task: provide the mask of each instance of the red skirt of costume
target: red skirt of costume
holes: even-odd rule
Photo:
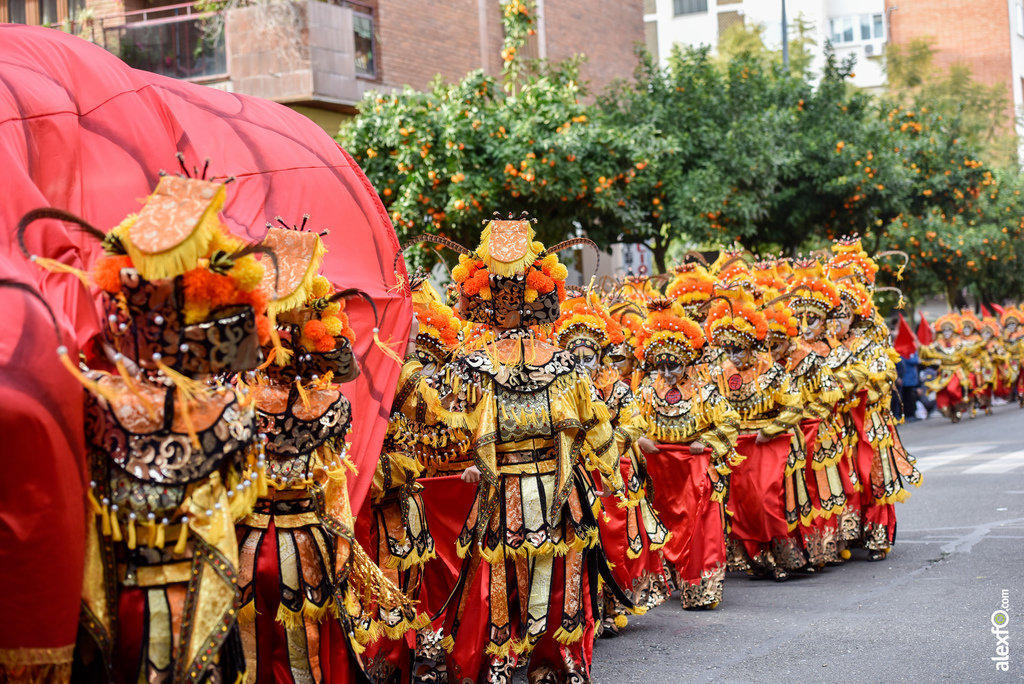
[[[731,467],[732,472],[729,479],[729,492],[726,508],[730,525],[730,537],[742,546],[750,564],[755,570],[766,571],[774,567],[792,571],[806,564],[799,542],[791,535],[786,512],[787,507],[785,479],[786,464],[791,451],[791,434],[785,433],[764,444],[756,443],[756,434],[742,434],[738,439],[736,450],[745,459]]]
[[[634,605],[650,609],[667,600],[667,584],[660,550],[670,537],[670,533],[648,500],[644,487],[645,473],[635,471],[633,461],[628,455],[620,458],[620,468],[627,491],[628,505],[623,506],[613,498],[605,499],[604,513],[598,516],[602,545],[614,578],[618,585],[633,601]]]
[[[936,392],[936,404],[939,409],[945,413],[950,410],[955,410],[956,407],[964,401],[964,390],[958,374],[954,374],[946,385],[941,389]]]
[[[647,455],[648,469],[655,486],[654,504],[671,535],[663,549],[663,555],[679,575],[683,606],[689,608],[711,607],[721,601],[726,568],[726,552],[723,504],[712,499],[714,478],[719,477],[710,464],[711,451],[707,449],[701,454],[691,455],[688,445],[661,444],[657,453]]]
[[[819,434],[822,429],[822,420],[810,420],[801,423],[807,451],[804,469],[806,489],[812,506],[812,513],[809,520],[801,517],[799,527],[805,551],[811,565],[817,565],[840,561],[837,545],[839,537],[839,516],[845,503],[845,495],[836,467],[815,468],[814,457],[824,438]]]
[[[333,550],[332,537],[315,525],[286,529],[278,528],[272,518],[264,529],[239,525],[236,532],[240,542],[240,563],[239,582],[243,589],[243,603],[253,606],[253,611],[243,609],[240,623],[248,670],[247,684],[345,684],[366,680],[346,635],[347,628],[333,613],[333,589],[329,579]]]

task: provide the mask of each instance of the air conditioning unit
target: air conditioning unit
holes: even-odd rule
[[[866,43],[863,47],[864,53],[867,57],[880,57],[883,53],[884,42],[879,41],[879,42]]]

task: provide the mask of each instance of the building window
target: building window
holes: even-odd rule
[[[25,0],[7,0],[7,21],[11,23],[20,24],[27,24],[26,11],[26,4]]]
[[[57,0],[41,0],[39,4],[40,6],[40,23],[44,26],[52,26],[58,24],[57,5]]]
[[[645,22],[645,47],[649,54],[657,60],[659,54],[658,49],[658,45],[657,22],[653,21]]]
[[[696,13],[707,12],[707,0],[673,0],[673,9],[676,16]]]
[[[373,78],[376,74],[375,44],[374,37],[374,24],[372,15],[356,11],[353,15],[353,25],[355,44],[355,70],[358,75]]]
[[[1016,30],[1018,35],[1024,37],[1024,6],[1018,4],[1015,6],[1016,12]]]
[[[883,14],[865,14],[854,16],[836,17],[830,19],[830,38],[832,43],[836,45],[846,43],[867,41],[884,38],[884,29]]]

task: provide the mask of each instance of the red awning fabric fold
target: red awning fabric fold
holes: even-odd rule
[[[0,24],[0,166],[3,170],[4,202],[0,203],[0,267],[3,276],[35,285],[53,307],[69,347],[82,346],[98,331],[97,298],[70,275],[45,273],[21,257],[15,238],[17,222],[28,210],[54,206],[75,213],[105,231],[116,225],[152,191],[161,170],[177,171],[176,152],[183,153],[189,168],[210,160],[210,173],[239,179],[229,187],[223,218],[235,233],[254,241],[263,238],[266,222],[278,216],[295,223],[307,212],[313,229],[329,229],[324,274],[339,287],[357,287],[370,295],[381,313],[380,336],[402,354],[411,319],[411,301],[397,286],[392,266],[400,245],[379,197],[352,158],[312,121],[277,103],[136,71],[98,46],[53,29]],[[32,462],[18,488],[8,476],[0,500],[0,583],[22,589],[0,597],[0,614],[23,616],[0,628],[0,648],[59,648],[75,641],[77,596],[66,597],[52,587],[80,587],[82,513],[84,489],[80,391],[41,350],[24,371],[40,379],[0,395],[0,415],[22,417],[4,431],[3,466]],[[349,452],[360,473],[350,478],[353,510],[364,504],[379,454],[400,367],[373,345],[374,316],[368,303],[353,299],[346,308],[357,336],[355,351],[363,370],[359,379],[342,388],[353,404],[354,419]],[[19,293],[3,294],[5,320],[0,336],[0,385],[20,369],[10,367],[19,350],[35,344],[47,314]],[[30,251],[87,270],[101,251],[97,242],[55,220],[32,227],[27,240]],[[60,567],[52,581],[39,582],[39,540],[32,531],[41,520],[50,532],[48,565]],[[32,494],[60,482],[58,501]],[[42,440],[36,426],[53,425],[52,439]],[[22,610],[23,602],[30,601],[34,610]],[[74,486],[64,486],[74,473]]]

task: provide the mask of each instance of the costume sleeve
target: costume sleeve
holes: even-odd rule
[[[624,388],[624,394],[619,403],[619,412],[615,427],[616,442],[620,455],[629,452],[638,439],[646,435],[648,427],[647,422],[639,408],[636,399],[631,390]]]
[[[616,443],[616,436],[610,421],[610,415],[604,403],[597,399],[597,395],[588,376],[583,373],[577,373],[579,388],[577,393],[580,405],[579,416],[586,433],[586,454],[588,465],[599,472],[605,485],[618,496],[624,496],[624,486],[619,465],[619,453]]]
[[[713,464],[722,474],[729,473],[728,465],[736,463],[739,459],[735,449],[739,431],[740,416],[714,384],[708,383],[702,388],[703,409],[708,418],[708,427],[698,438],[713,450]]]
[[[787,372],[777,369],[779,379],[774,386],[774,399],[776,406],[780,407],[779,413],[768,426],[762,428],[761,432],[767,437],[772,438],[797,426],[803,418],[803,404],[800,392],[795,386]]]

